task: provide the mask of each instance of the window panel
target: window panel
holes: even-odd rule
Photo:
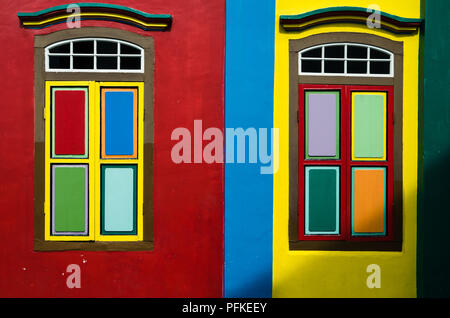
[[[305,234],[328,234],[339,234],[339,167],[305,167]]]
[[[352,235],[356,236],[373,235],[385,235],[386,231],[386,168],[359,168],[352,168]]]
[[[136,173],[137,169],[137,165],[102,165],[102,198],[101,221],[102,225],[101,234],[105,235],[136,234],[137,229],[136,227],[137,211],[136,207],[137,203],[136,183],[137,177]]]
[[[66,43],[64,44],[58,45],[49,50],[50,53],[70,53],[70,43]]]
[[[123,71],[133,73],[140,73],[144,72],[143,63],[144,65],[144,52],[142,48],[128,44],[123,41],[103,38],[94,38],[81,40],[77,39],[62,41],[62,43],[56,43],[47,47],[45,51],[46,59],[46,71],[75,72],[102,72],[114,72]]]
[[[322,57],[322,48],[317,48],[315,49],[311,49],[306,51],[302,53],[302,57],[318,57],[318,58]]]
[[[352,76],[371,75],[382,77],[392,77],[392,67],[394,62],[392,53],[385,51],[366,45],[358,45],[347,43],[341,43],[337,45],[321,45],[298,52],[298,57],[299,67],[298,69],[299,75],[311,73],[318,73],[332,76],[335,74],[340,74]]]
[[[141,58],[139,57],[128,57],[121,56],[120,59],[120,68],[124,70],[139,70],[141,67]]]
[[[103,88],[102,93],[102,158],[137,158],[137,89],[129,88]]]
[[[316,158],[339,158],[339,111],[340,107],[339,104],[340,96],[339,92],[317,92],[305,92],[305,98],[306,124],[305,122],[306,149],[305,154],[307,158],[315,157]]]
[[[84,236],[88,235],[88,165],[54,165],[52,167],[52,218],[51,231],[52,235],[69,235]]]
[[[386,93],[370,92],[352,92],[352,160],[386,160],[386,155]]]
[[[347,50],[347,57],[350,58],[366,59],[368,57],[367,54],[368,50],[366,46],[362,46],[348,45]]]
[[[88,132],[88,116],[87,112],[88,106],[88,92],[87,88],[65,87],[67,88],[52,88],[52,157],[71,157],[86,158],[88,154],[87,146]]]

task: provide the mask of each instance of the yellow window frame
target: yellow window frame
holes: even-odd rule
[[[144,82],[107,82],[85,81],[45,81],[45,108],[44,112],[45,126],[45,191],[44,214],[45,240],[50,241],[112,241],[116,242],[135,241],[143,241],[143,191],[144,117]],[[65,235],[51,236],[51,164],[75,164],[88,164],[89,192],[88,236]],[[51,87],[88,87],[88,158],[51,158]],[[101,103],[101,87],[112,87],[123,88],[132,87],[138,89],[138,104],[137,133],[138,155],[137,159],[102,159],[100,155],[101,151]],[[101,214],[101,164],[137,164],[137,233],[133,235],[102,235],[100,226]]]

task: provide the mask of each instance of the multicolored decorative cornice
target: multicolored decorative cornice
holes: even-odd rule
[[[280,23],[284,30],[289,31],[302,31],[315,26],[336,23],[354,23],[366,25],[368,18],[374,13],[367,10],[367,8],[355,7],[329,7],[308,12],[296,15],[280,15]],[[422,19],[413,19],[400,17],[383,12],[380,12],[380,28],[397,34],[410,34],[416,32],[423,21]]]
[[[170,29],[172,22],[172,16],[167,14],[150,14],[135,9],[113,4],[97,3],[75,3],[71,5],[77,5],[80,9],[79,14],[67,10],[71,4],[57,6],[35,12],[27,13],[19,12],[18,15],[22,27],[30,29],[40,29],[68,21],[68,18],[74,17],[78,17],[82,20],[88,20],[111,21],[131,25],[147,31],[152,30],[160,30],[162,31]]]

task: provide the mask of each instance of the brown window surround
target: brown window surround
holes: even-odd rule
[[[342,32],[312,35],[302,39],[289,40],[289,180],[289,250],[320,250],[377,251],[402,251],[402,212],[402,159],[403,83],[403,42],[393,41],[379,36],[363,33]],[[315,241],[299,240],[298,197],[299,188],[298,171],[298,128],[297,114],[299,105],[298,84],[362,85],[394,86],[394,133],[393,140],[394,144],[393,197],[393,225],[394,233],[392,241]],[[306,76],[298,75],[298,52],[304,49],[318,45],[332,43],[356,43],[375,46],[388,50],[394,54],[394,77],[388,77],[325,76],[321,75]]]
[[[154,123],[153,119],[154,109],[153,103],[154,77],[154,42],[152,37],[139,35],[128,31],[110,28],[98,27],[82,27],[84,28],[63,30],[44,35],[36,35],[34,39],[35,76],[35,138],[34,183],[34,251],[86,250],[131,251],[153,250],[153,131]],[[144,83],[144,167],[143,234],[143,241],[135,242],[92,242],[58,241],[44,241],[44,215],[45,181],[44,174],[45,152],[45,121],[44,117],[45,95],[45,81],[104,81],[127,82],[132,81]],[[127,41],[137,45],[144,49],[145,66],[144,73],[116,73],[74,72],[46,72],[44,50],[48,45],[65,40],[84,37],[97,37],[110,38]]]

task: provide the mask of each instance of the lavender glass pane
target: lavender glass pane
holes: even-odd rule
[[[326,94],[322,93],[318,94],[310,93],[308,97],[308,156],[325,157],[336,157],[336,118],[337,114],[336,93],[332,93]]]

